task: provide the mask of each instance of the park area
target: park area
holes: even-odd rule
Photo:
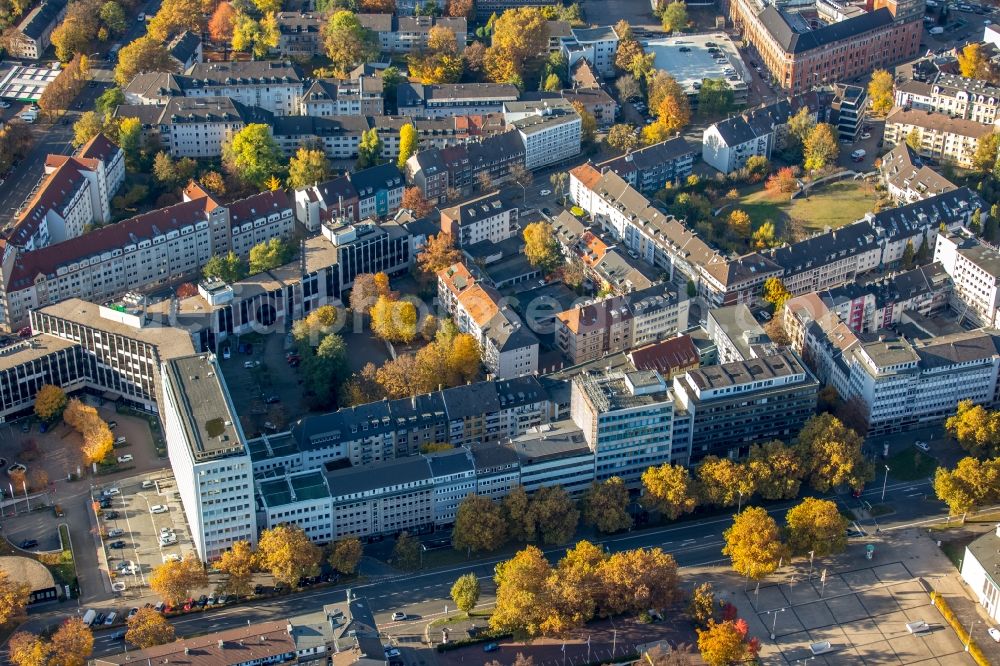
[[[777,237],[784,237],[788,224],[794,224],[794,237],[807,237],[830,228],[838,228],[862,218],[867,213],[873,210],[878,197],[875,187],[872,183],[850,179],[817,186],[813,193],[790,200],[788,193],[772,192],[760,185],[745,193],[733,207],[744,210],[750,217],[755,229],[767,219],[775,223]]]

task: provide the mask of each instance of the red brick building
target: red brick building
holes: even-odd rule
[[[804,15],[794,13],[769,5],[761,10],[756,0],[730,0],[730,19],[743,31],[745,41],[753,45],[765,66],[784,89],[793,94],[805,92],[813,86],[844,82],[917,55],[922,28],[923,0],[876,0],[871,11],[831,24],[817,23]]]

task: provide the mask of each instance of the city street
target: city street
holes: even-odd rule
[[[450,589],[456,578],[468,572],[475,573],[482,583],[481,607],[489,607],[493,601],[493,572],[495,564],[506,558],[488,558],[462,565],[408,574],[372,576],[367,581],[351,587],[352,594],[368,598],[381,630],[403,644],[421,640],[427,623],[446,615],[446,608],[451,606]],[[731,517],[724,515],[647,530],[611,536],[597,541],[612,552],[643,547],[659,547],[672,554],[682,568],[713,566],[724,567],[727,560],[721,555],[722,533],[731,523]],[[268,599],[172,619],[179,638],[305,613],[344,599],[345,588],[341,586]],[[885,502],[895,511],[890,515],[857,522],[866,535],[851,539],[852,544],[877,543],[888,533],[945,521],[947,517],[942,505],[933,498],[930,480],[915,482],[886,483]],[[881,501],[882,489],[881,485],[866,490],[858,500],[847,495],[836,498],[843,504],[857,507],[862,500],[875,504]],[[96,635],[95,654],[115,653],[122,645],[104,632]],[[65,615],[65,611],[51,611],[33,616],[29,624],[37,630]],[[783,503],[768,509],[779,523],[783,523],[785,511],[794,503]],[[565,547],[546,549],[547,557],[555,563],[564,553]],[[401,610],[413,619],[402,622],[391,622],[391,613]],[[155,598],[130,600],[133,606]]]

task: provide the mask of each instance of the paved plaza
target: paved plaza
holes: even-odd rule
[[[775,640],[783,660],[774,663],[796,664],[815,656],[809,646],[829,642],[829,650],[808,663],[814,664],[935,664],[948,665],[973,663],[955,633],[931,603],[923,582],[912,574],[902,562],[892,562],[841,573],[828,573],[823,584],[820,570],[800,580],[760,588],[757,594],[752,590],[747,595],[760,621],[769,631],[774,628]],[[931,630],[917,636],[909,633],[905,624],[921,620],[927,622]]]

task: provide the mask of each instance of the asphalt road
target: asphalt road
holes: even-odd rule
[[[44,165],[47,154],[72,154],[73,125],[82,113],[93,109],[94,102],[105,90],[113,85],[113,63],[107,62],[101,52],[91,54],[91,73],[95,86],[85,86],[64,116],[51,125],[36,122],[32,127],[35,143],[30,153],[15,166],[6,178],[3,187],[3,195],[0,201],[0,228],[4,228],[13,218],[14,213],[32,193],[39,181],[44,175]],[[132,17],[126,34],[115,41],[125,45],[145,33],[145,25]],[[150,0],[136,11],[155,13],[160,0]],[[14,103],[11,108],[6,110],[10,116],[20,111],[20,106]],[[101,48],[105,50],[114,42],[110,41]],[[47,62],[51,59],[46,57],[41,62]]]
[[[494,566],[502,558],[489,558],[449,568],[403,575],[382,577],[350,588],[353,595],[367,597],[381,630],[396,640],[418,640],[427,621],[443,616],[450,604],[449,591],[456,578],[470,571],[479,577],[482,585],[481,606],[492,605],[494,590],[492,580]],[[732,523],[728,514],[675,525],[613,536],[597,541],[612,552],[643,547],[659,547],[672,554],[681,568],[715,563],[722,560],[723,531]],[[182,637],[223,630],[256,622],[271,621],[320,609],[323,605],[343,601],[346,589],[339,587],[305,592],[178,618],[172,621],[178,637]],[[895,482],[886,485],[885,501],[892,504],[895,513],[882,519],[881,524],[872,519],[859,525],[866,533],[862,540],[879,540],[878,533],[923,523],[945,520],[947,513],[942,504],[934,499],[930,479],[916,482]],[[878,484],[865,491],[859,499],[848,496],[836,497],[842,504],[856,506],[863,500],[874,504],[881,502],[882,486]],[[95,655],[109,654],[121,651],[121,643],[104,633],[95,636]],[[795,503],[789,502],[770,507],[769,511],[781,524],[785,513]],[[565,547],[547,549],[546,555],[554,562],[564,554]],[[402,610],[411,618],[404,622],[391,622],[391,613]],[[53,612],[50,622],[58,617]]]

